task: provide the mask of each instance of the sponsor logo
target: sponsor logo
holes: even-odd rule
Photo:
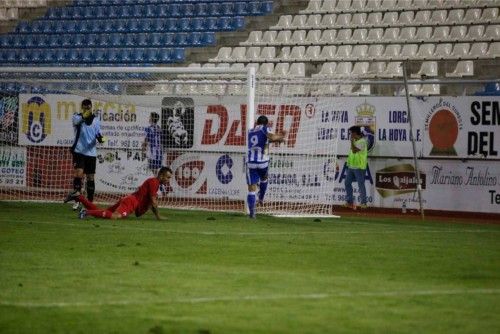
[[[414,192],[417,190],[418,182],[414,167],[410,164],[403,164],[386,167],[376,172],[375,181],[376,190],[382,197],[386,197],[408,193]],[[420,172],[419,175],[422,187],[422,189],[426,189],[426,174]]]
[[[49,104],[41,97],[35,96],[30,98],[27,102],[22,104],[22,131],[31,143],[41,143],[51,132],[51,110]]]
[[[310,103],[306,105],[304,111],[307,118],[313,118],[315,115],[315,106],[312,104]]]
[[[161,126],[166,135],[165,141],[168,148],[190,148],[193,146],[194,132],[194,101],[190,98],[181,98],[165,97],[162,102],[162,117]]]
[[[225,154],[218,159],[216,165],[216,174],[218,179],[220,183],[225,184],[227,184],[231,182],[233,178],[233,174],[231,170],[232,167],[234,163],[230,156],[226,154]]]
[[[171,161],[170,165],[174,173],[170,181],[170,185],[173,191],[176,192],[192,194],[207,194],[207,179],[205,167],[205,163],[201,156],[194,154],[183,154],[176,156],[169,156],[167,160]]]
[[[432,107],[429,114],[428,113],[425,119],[425,130],[428,132],[429,138],[432,144],[432,148],[429,154],[431,156],[458,156],[454,146],[458,137],[459,132],[462,128],[462,119],[455,106],[449,102],[440,98],[438,102],[434,105]]]
[[[373,148],[375,146],[376,120],[375,114],[376,110],[374,105],[369,104],[365,99],[364,103],[356,107],[355,125],[360,126],[362,131],[363,132],[368,144],[368,151],[370,152]]]

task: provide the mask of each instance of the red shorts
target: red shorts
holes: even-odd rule
[[[126,217],[132,213],[134,213],[139,204],[139,203],[136,197],[132,195],[130,195],[121,199],[114,207],[116,207],[117,208],[113,211],[119,213],[122,217]]]

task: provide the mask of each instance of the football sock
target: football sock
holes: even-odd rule
[[[87,198],[92,202],[94,198],[95,188],[95,181],[93,180],[87,180],[86,185],[87,194]]]
[[[98,210],[98,207],[84,197],[85,196],[80,195],[78,198],[78,201],[82,203],[85,208],[91,210]]]
[[[259,201],[263,202],[265,194],[267,190],[268,182],[266,179],[265,181],[261,181],[259,187]]]
[[[101,218],[110,219],[112,215],[112,212],[107,210],[96,209],[98,210],[88,210],[86,214],[94,217]]]
[[[255,192],[249,192],[247,196],[247,202],[250,216],[254,216],[255,214],[255,210],[256,196]]]
[[[73,189],[79,192],[81,192],[82,186],[82,178],[78,177],[74,177],[73,182]]]

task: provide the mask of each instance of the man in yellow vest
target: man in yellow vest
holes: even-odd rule
[[[346,203],[344,206],[355,210],[356,206],[354,203],[352,183],[356,179],[361,199],[359,205],[359,209],[366,209],[367,205],[365,182],[365,176],[367,165],[368,144],[359,126],[351,126],[349,130],[351,142],[350,150],[347,159],[347,169],[345,182],[346,198]]]

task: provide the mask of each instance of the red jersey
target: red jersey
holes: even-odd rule
[[[155,177],[151,177],[144,181],[138,189],[131,195],[137,198],[138,205],[135,211],[136,216],[138,217],[144,214],[150,207],[152,203],[152,198],[156,197],[160,185],[160,181]]]

